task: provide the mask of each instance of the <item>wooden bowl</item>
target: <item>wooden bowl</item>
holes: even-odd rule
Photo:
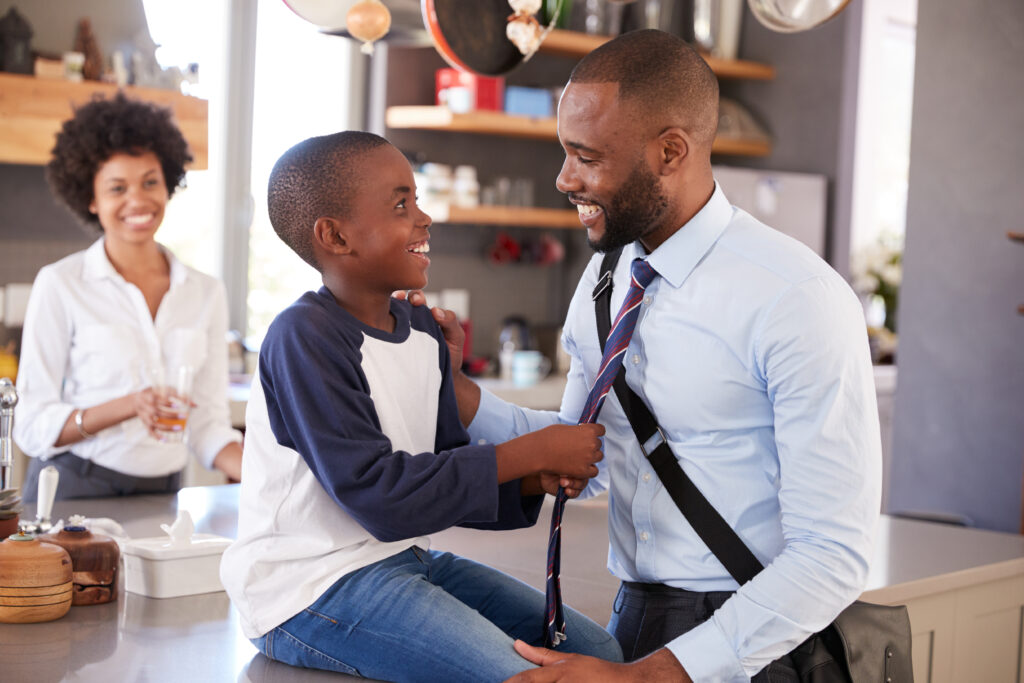
[[[120,553],[117,543],[110,537],[100,534],[93,534],[86,527],[69,525],[57,532],[38,537],[41,541],[63,547],[71,557],[74,588],[72,602],[74,606],[100,604],[115,600]]]
[[[0,543],[0,623],[29,623],[49,621],[62,617],[69,611],[72,599],[73,579],[71,558],[63,548],[49,543],[43,543],[31,536],[18,533]]]

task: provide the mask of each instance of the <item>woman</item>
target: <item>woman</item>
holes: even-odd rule
[[[14,438],[30,459],[23,491],[27,500],[34,500],[40,469],[51,464],[60,472],[57,499],[171,492],[177,491],[191,450],[205,466],[219,469],[236,481],[241,475],[241,434],[230,427],[227,397],[226,295],[222,283],[179,262],[167,249],[154,240],[169,199],[184,180],[186,164],[192,159],[182,134],[172,121],[169,111],[118,94],[111,99],[96,99],[78,109],[60,132],[45,174],[54,194],[98,239],[91,247],[41,269],[32,288],[23,331]],[[172,362],[188,364],[194,372],[186,440],[157,421],[168,406],[151,385],[150,369]]]

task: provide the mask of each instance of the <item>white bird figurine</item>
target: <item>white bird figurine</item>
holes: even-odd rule
[[[179,510],[176,519],[173,524],[169,525],[165,524],[160,525],[161,529],[170,536],[171,542],[175,545],[191,543],[191,539],[194,531],[194,524],[190,513],[186,510]]]

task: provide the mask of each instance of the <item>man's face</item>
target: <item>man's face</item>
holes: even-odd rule
[[[570,83],[563,92],[558,111],[558,132],[566,157],[555,185],[577,208],[591,247],[602,252],[612,250],[641,238],[658,227],[668,208],[668,201],[648,161],[642,122],[636,121],[620,104],[617,97],[618,85],[614,83]]]

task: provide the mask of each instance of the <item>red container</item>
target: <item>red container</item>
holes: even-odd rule
[[[462,112],[476,110],[487,110],[502,111],[504,103],[504,79],[500,77],[486,77],[451,68],[443,68],[436,71],[435,82],[436,104],[447,106],[454,111]]]

